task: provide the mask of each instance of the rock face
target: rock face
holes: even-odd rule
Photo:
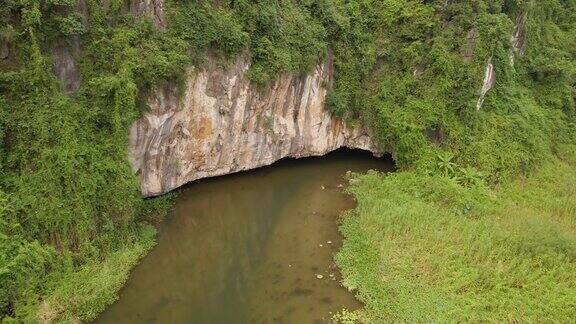
[[[1,39],[0,40],[0,59],[6,59],[9,57],[10,51],[10,45],[8,42]]]
[[[124,3],[128,6],[129,11],[136,17],[142,17],[147,16],[151,18],[153,23],[156,27],[161,29],[166,27],[166,22],[164,10],[164,0],[128,0]]]
[[[475,51],[478,34],[478,30],[475,28],[471,28],[467,34],[467,37],[466,46],[462,55],[463,58],[465,62],[471,62],[474,57],[474,51]]]
[[[75,93],[80,88],[81,78],[79,68],[76,62],[75,56],[79,55],[81,49],[79,36],[73,36],[67,41],[61,41],[54,43],[51,47],[51,52],[53,60],[53,65],[52,70],[60,82],[63,91],[68,94]]]
[[[80,87],[82,80],[79,67],[77,63],[77,59],[80,55],[82,50],[80,34],[75,35],[71,35],[66,39],[60,39],[50,44],[48,48],[53,60],[52,71],[60,82],[61,88],[66,94],[74,94]],[[89,29],[89,11],[87,6],[85,0],[77,0],[72,10],[65,7],[59,9],[59,13],[64,15],[70,13],[70,11],[76,12],[80,15],[81,23],[85,29]]]
[[[492,62],[492,57],[487,62],[485,70],[485,74],[482,87],[480,91],[480,95],[476,107],[477,112],[482,108],[486,94],[495,86],[496,82],[496,76],[493,63]]]
[[[383,152],[361,127],[349,127],[341,120],[332,116],[324,109],[324,102],[330,81],[331,69],[330,64],[319,65],[307,76],[283,75],[271,86],[261,89],[249,82],[246,73],[250,65],[245,58],[239,58],[231,68],[222,68],[215,62],[209,62],[203,70],[189,72],[183,96],[180,100],[175,86],[167,86],[155,93],[149,100],[150,111],[132,125],[130,133],[129,158],[134,172],[139,176],[142,196],[155,196],[169,191],[193,180],[221,175],[264,166],[286,157],[296,157],[319,156],[342,147],[357,148],[367,150],[379,156]]]
[[[515,21],[514,28],[511,39],[510,65],[514,66],[516,56],[523,57],[526,52],[527,26],[527,12],[523,11],[517,15],[517,17]]]

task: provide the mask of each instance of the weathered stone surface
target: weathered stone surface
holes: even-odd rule
[[[246,75],[249,64],[245,58],[239,58],[231,68],[225,69],[210,61],[203,70],[190,71],[182,100],[178,99],[176,87],[169,85],[158,91],[149,100],[150,110],[132,125],[130,133],[129,158],[134,171],[138,175],[142,194],[147,197],[162,194],[193,180],[236,172],[268,165],[282,158],[293,157],[320,156],[341,147],[365,149],[379,155],[383,152],[371,139],[365,130],[359,127],[349,127],[341,120],[330,115],[324,107],[326,88],[330,83],[331,65],[327,64],[317,66],[312,73],[305,76],[283,75],[270,87],[259,89],[250,83]]]
[[[469,62],[473,60],[474,56],[474,51],[475,51],[478,34],[478,30],[475,28],[471,28],[467,34],[467,39],[465,48],[463,53],[462,54],[464,61]]]
[[[127,0],[127,4],[131,13],[136,17],[142,17],[147,16],[151,18],[154,25],[158,28],[166,28],[166,22],[164,10],[164,0]]]
[[[442,147],[444,143],[445,139],[446,136],[444,132],[440,127],[436,126],[431,126],[433,127],[429,127],[425,130],[425,134],[429,141],[433,144],[438,147]]]
[[[62,88],[68,94],[76,92],[79,88],[81,83],[81,77],[79,68],[74,57],[79,54],[81,49],[80,46],[80,40],[78,36],[73,36],[67,41],[60,41],[53,44],[50,49],[53,60],[53,72],[59,80]]]
[[[413,76],[416,78],[420,77],[424,72],[426,68],[424,64],[418,64],[415,68],[413,72]]]
[[[513,32],[511,38],[510,64],[514,66],[516,56],[523,57],[526,51],[527,25],[527,12],[525,11],[519,14],[516,18]]]
[[[475,108],[479,111],[482,107],[486,95],[494,86],[496,82],[496,76],[493,63],[492,62],[492,57],[487,62],[485,70],[485,74],[482,87],[480,91],[480,95]]]
[[[10,45],[8,42],[1,39],[0,40],[0,59],[6,59],[9,57],[10,51]]]
[[[80,88],[81,82],[81,77],[79,67],[76,60],[81,52],[81,42],[79,33],[63,39],[58,40],[48,46],[49,51],[52,56],[53,65],[52,70],[60,82],[62,90],[68,94],[74,93]],[[63,15],[69,14],[71,11],[79,13],[82,24],[86,30],[90,28],[89,12],[85,0],[77,0],[72,10],[65,6],[59,7],[56,12]]]

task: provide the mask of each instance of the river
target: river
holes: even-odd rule
[[[133,271],[117,302],[110,306],[95,323],[327,323],[333,314],[343,308],[356,309],[362,306],[351,293],[340,285],[341,276],[332,259],[342,244],[337,227],[340,213],[354,207],[354,200],[342,192],[346,182],[343,177],[347,171],[364,172],[370,169],[390,172],[394,167],[390,159],[378,159],[365,152],[341,150],[322,157],[295,160],[287,159],[261,169],[193,182],[180,189],[176,204],[168,217],[159,227],[158,244]]]

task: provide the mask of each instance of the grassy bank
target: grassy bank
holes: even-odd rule
[[[386,175],[372,173],[354,178],[350,191],[358,201],[358,207],[344,218],[341,231],[345,237],[344,246],[336,258],[344,274],[344,284],[355,291],[365,306],[356,316],[371,322],[463,322],[495,321],[522,322],[571,322],[576,316],[576,189],[576,148],[571,146],[530,175],[493,189],[482,186],[464,186],[456,180],[440,176],[427,176],[410,172]]]

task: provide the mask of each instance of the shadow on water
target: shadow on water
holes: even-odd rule
[[[346,171],[364,172],[370,169],[393,172],[394,164],[389,157],[378,159],[363,151],[340,150],[323,157],[281,160],[272,166],[250,171],[194,182],[183,187],[172,212],[159,228],[158,244],[134,270],[118,301],[106,310],[96,323],[267,323],[271,322],[300,323],[328,322],[333,313],[343,308],[354,309],[361,306],[353,295],[340,285],[340,274],[333,261],[333,255],[341,247],[341,238],[337,230],[338,218],[341,212],[354,207],[353,199],[341,192]]]

